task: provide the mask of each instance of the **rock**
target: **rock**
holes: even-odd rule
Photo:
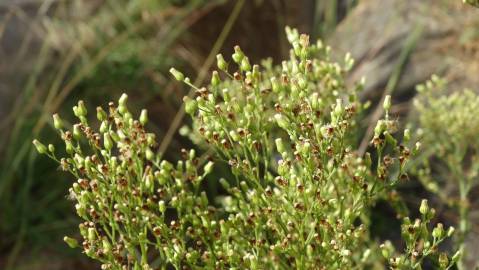
[[[402,75],[394,92],[395,96],[407,99],[413,96],[415,85],[424,81],[434,74],[442,75],[449,80],[451,89],[460,89],[466,87],[479,89],[479,33],[476,29],[479,24],[479,10],[463,4],[459,1],[440,2],[433,0],[364,0],[351,12],[339,26],[329,42],[336,56],[343,55],[349,51],[356,60],[356,65],[349,79],[355,81],[365,76],[367,81],[364,98],[376,98],[381,94],[398,62],[398,58],[410,33],[417,27],[423,27],[422,34],[403,69]]]

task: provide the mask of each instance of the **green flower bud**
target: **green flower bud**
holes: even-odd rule
[[[127,137],[126,136],[121,130],[119,130],[116,132],[115,133],[112,129],[110,132],[108,132],[113,140],[116,142],[121,141],[119,140],[123,140]]]
[[[301,47],[299,41],[298,42],[297,40],[292,43],[294,53],[296,56],[300,56],[301,54]]]
[[[109,241],[105,238],[103,238],[102,241],[102,246],[103,250],[102,250],[105,254],[109,254],[111,251],[111,245]]]
[[[169,71],[170,71],[170,72],[174,77],[177,81],[183,81],[185,78],[185,76],[179,71],[172,67]]]
[[[197,101],[192,99],[187,96],[186,95],[183,99],[184,104],[185,108],[185,112],[186,112],[191,115],[195,114],[197,110],[198,106],[198,105]]]
[[[241,181],[240,183],[240,187],[243,192],[246,193],[248,192],[248,186],[246,182],[245,181]]]
[[[221,186],[226,190],[229,190],[230,186],[229,182],[224,178],[220,178],[219,183],[220,181]]]
[[[276,147],[279,153],[281,154],[285,152],[286,152],[286,150],[283,142],[281,138],[277,138],[275,141]]]
[[[271,83],[272,91],[276,93],[277,93],[281,90],[281,86],[280,83],[276,77],[273,77],[270,79]]]
[[[386,112],[390,110],[391,106],[391,96],[389,95],[387,95],[384,100],[383,105],[383,107]]]
[[[97,112],[97,118],[99,121],[103,121],[106,120],[107,116],[106,112],[104,111],[102,107],[98,107],[96,108]]]
[[[259,80],[260,78],[260,69],[259,65],[253,65],[253,67],[252,76],[254,80]]]
[[[108,122],[106,121],[102,121],[100,125],[99,131],[101,132],[99,133],[106,133],[108,130]]]
[[[228,65],[224,58],[223,58],[222,54],[217,54],[216,56],[217,62],[217,66],[220,70],[225,71],[227,71],[228,67]]]
[[[191,149],[188,154],[188,159],[192,160],[196,157],[196,153],[195,149]]]
[[[43,154],[47,153],[47,147],[43,144],[37,140],[35,140],[37,139],[33,140],[33,143],[36,148],[36,149],[39,154]]]
[[[233,61],[238,64],[240,64],[242,61],[244,57],[244,54],[239,46],[235,46],[234,49],[235,53],[232,56]]]
[[[155,137],[156,139],[156,135],[153,133],[148,133],[147,136],[147,143],[150,147],[151,146],[156,144]]]
[[[443,236],[444,232],[443,224],[442,223],[438,223],[436,227],[433,229],[432,236],[435,238],[439,239]]]
[[[91,171],[91,169],[93,166],[93,164],[90,157],[88,155],[85,159],[85,167],[87,171]]]
[[[275,116],[274,117],[280,127],[284,129],[288,129],[289,125],[288,121],[285,116],[284,116],[281,114],[275,114]]]
[[[88,230],[87,237],[89,241],[95,241],[97,237],[96,238],[97,234],[96,236],[96,230],[93,228],[88,228]]]
[[[145,155],[146,159],[151,161],[152,160],[154,159],[155,155],[152,150],[148,147],[147,147],[145,151]]]
[[[214,86],[218,86],[220,84],[221,80],[219,76],[219,73],[217,71],[213,71],[212,74],[211,81],[211,85]]]
[[[75,124],[74,126],[73,124],[73,136],[76,140],[80,140],[81,138],[81,131],[80,126],[79,124]]]
[[[455,232],[455,228],[451,226],[450,228],[449,226],[447,233],[447,237],[451,237],[454,233]]]
[[[148,116],[146,108],[145,110],[144,108],[141,112],[139,119],[140,123],[144,126],[148,121]]]
[[[386,132],[387,126],[387,125],[385,121],[383,120],[379,120],[377,123],[376,128],[375,126],[374,133],[375,137],[377,137],[381,135],[385,130]]]
[[[69,141],[65,141],[65,149],[68,154],[73,154],[74,152],[74,148],[73,144]]]
[[[87,114],[87,109],[83,100],[79,100],[81,101],[78,101],[78,105],[77,110],[79,118],[80,116],[84,116],[84,118]]]
[[[110,151],[113,147],[113,142],[111,136],[110,137],[109,133],[104,133],[104,146],[106,150]]]
[[[158,202],[159,210],[162,214],[163,213],[166,211],[166,206],[165,201],[161,200]]]
[[[63,239],[67,244],[70,248],[74,248],[78,247],[78,241],[76,239],[66,236]]]
[[[287,38],[290,43],[294,43],[293,42],[298,40],[299,38],[299,34],[297,29],[291,28],[288,26],[285,27],[285,33],[286,31]]]
[[[128,118],[124,116],[129,113],[127,108],[126,105],[120,105],[118,106],[118,110],[124,117],[125,121],[127,122],[129,121],[126,121],[127,119]]]
[[[53,120],[55,129],[60,130],[63,128],[63,122],[62,120],[58,114],[54,114],[53,116]]]
[[[75,154],[74,157],[74,159],[77,165],[78,164],[80,166],[84,164],[84,158],[78,154]]]
[[[54,153],[55,152],[55,148],[53,144],[49,144],[48,146],[48,150],[50,153]]]
[[[72,111],[73,109],[74,114],[76,117],[80,117],[80,112],[79,114],[78,106],[73,106]]]
[[[204,173],[207,174],[211,173],[213,168],[214,163],[211,161],[209,161],[204,167]]]
[[[412,153],[413,151],[413,155],[416,155],[419,151],[421,147],[421,143],[420,142],[416,142],[415,147],[414,146]]]
[[[419,211],[421,214],[425,215],[427,214],[429,210],[428,201],[425,199],[423,199],[420,206]]]
[[[85,218],[86,214],[86,210],[84,206],[79,204],[76,204],[75,207],[76,210],[78,215],[83,218]],[[89,232],[85,233],[88,234],[88,233]]]
[[[250,71],[251,69],[251,67],[248,57],[244,57],[241,61],[240,69],[243,71]]]
[[[302,155],[306,156],[310,154],[311,148],[311,144],[307,142],[305,142],[305,143],[301,145],[300,151]]]
[[[87,229],[83,223],[80,223],[78,227],[79,227],[80,234],[84,237],[86,238],[87,234]]]
[[[119,106],[126,106],[126,103],[128,99],[128,95],[125,93],[123,93],[119,99],[118,102]]]

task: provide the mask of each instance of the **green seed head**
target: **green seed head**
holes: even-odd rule
[[[78,241],[76,239],[66,236],[65,236],[63,240],[65,241],[70,248],[74,248],[78,247]]]
[[[107,116],[106,112],[104,111],[102,107],[98,107],[96,108],[97,112],[97,118],[99,121],[103,121],[106,120]]]
[[[140,123],[144,126],[148,121],[148,114],[146,109],[143,109],[141,112],[139,119]]]
[[[119,106],[126,106],[126,103],[128,99],[128,95],[125,93],[123,93],[120,97],[118,101]]]
[[[63,122],[62,120],[58,114],[54,114],[53,116],[53,120],[55,129],[60,130],[63,128]]]
[[[104,146],[106,150],[110,151],[113,147],[113,141],[110,135],[108,134],[110,133],[104,133]]]
[[[191,115],[193,115],[196,113],[198,106],[198,105],[197,101],[192,99],[187,96],[186,95],[183,99],[184,104],[185,108],[185,112],[186,112]]]
[[[391,106],[391,96],[389,95],[387,95],[384,100],[383,105],[383,107],[386,112],[390,110]]]
[[[204,170],[205,174],[210,174],[212,172],[214,163],[210,161],[204,166]]]
[[[234,49],[235,52],[234,53],[232,56],[233,61],[238,64],[242,64],[241,63],[244,57],[244,54],[239,46],[235,46]]]
[[[47,153],[47,147],[43,144],[37,140],[35,140],[37,139],[33,140],[33,143],[36,148],[37,152],[41,154],[43,154]]]
[[[217,66],[220,70],[225,71],[227,71],[228,67],[228,65],[224,58],[223,58],[222,54],[217,54],[219,55],[216,55],[217,62]]]
[[[79,109],[77,109],[78,117],[86,117],[87,113],[87,109],[85,105],[84,101],[80,100],[79,102],[78,100],[78,104],[77,108]]]
[[[423,199],[420,206],[419,211],[421,214],[426,215],[429,211],[428,201],[425,199]]]
[[[211,81],[211,85],[214,86],[218,86],[221,81],[221,80],[217,71],[213,71],[212,74]]]
[[[185,76],[179,71],[172,67],[169,71],[170,71],[170,72],[174,77],[177,81],[183,81],[185,78]]]

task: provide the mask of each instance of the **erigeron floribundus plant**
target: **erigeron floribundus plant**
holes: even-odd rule
[[[418,172],[419,179],[428,190],[438,195],[444,202],[457,209],[459,214],[459,232],[456,239],[457,247],[462,250],[465,238],[470,229],[469,215],[470,205],[469,192],[479,185],[479,142],[477,138],[479,131],[479,121],[477,117],[479,113],[479,96],[470,90],[458,91],[448,95],[445,90],[446,81],[434,75],[428,82],[417,87],[419,94],[414,104],[419,117],[417,125],[419,137],[423,143],[424,149],[420,158],[421,163]],[[459,192],[458,199],[447,191],[455,189]],[[451,184],[457,188],[451,189]],[[460,269],[465,269],[461,263]]]
[[[38,150],[59,162],[78,179],[70,191],[80,217],[86,221],[79,226],[84,239],[83,248],[87,255],[102,262],[102,269],[152,269],[172,267],[183,269],[361,269],[386,264],[395,269],[420,269],[424,258],[430,257],[443,269],[451,267],[456,260],[437,253],[439,243],[453,231],[445,234],[440,224],[430,233],[428,224],[434,214],[432,210],[422,207],[423,218],[412,222],[405,218],[402,232],[407,246],[405,252],[394,252],[390,244],[379,245],[369,236],[368,213],[377,200],[393,197],[395,184],[406,177],[404,169],[412,153],[418,150],[399,144],[393,136],[397,129],[396,122],[387,115],[392,102],[388,96],[384,103],[386,117],[378,122],[371,144],[376,151],[373,155],[357,156],[358,119],[365,106],[356,98],[362,84],[349,89],[342,79],[353,63],[348,55],[344,65],[331,62],[328,56],[329,49],[320,42],[311,45],[308,37],[288,28],[287,35],[292,47],[290,59],[277,66],[266,60],[262,66],[251,65],[247,56],[237,46],[232,57],[235,66],[229,66],[221,54],[217,56],[219,72],[213,72],[211,84],[198,89],[179,71],[171,69],[173,76],[194,88],[195,97],[185,97],[185,109],[193,118],[193,135],[216,151],[216,161],[228,164],[235,179],[219,179],[227,195],[219,198],[217,203],[203,193],[200,184],[213,165],[209,161],[204,167],[192,151],[183,151],[184,159],[175,166],[159,159],[154,135],[145,131],[147,116],[144,110],[136,121],[126,107],[126,95],[122,96],[117,105],[110,103],[108,113],[99,108],[96,116],[102,124],[96,133],[87,122],[86,109],[82,101],[73,110],[81,122],[73,126],[73,132],[65,131],[58,116],[54,116],[55,127],[59,129],[66,144],[67,157],[59,160],[54,149],[35,141]],[[66,238],[67,243],[75,247],[77,240]]]

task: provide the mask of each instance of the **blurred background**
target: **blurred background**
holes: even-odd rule
[[[276,64],[286,57],[289,49],[285,39],[284,26],[289,25],[311,35],[313,39],[320,38],[332,47],[333,57],[340,57],[350,51],[357,62],[348,80],[352,82],[366,75],[367,83],[362,98],[377,101],[385,90],[391,92],[396,102],[392,112],[402,118],[409,117],[409,101],[415,95],[414,86],[426,80],[435,72],[450,80],[450,89],[479,89],[479,10],[462,4],[461,0],[133,0],[0,0],[0,269],[99,269],[98,265],[81,255],[80,250],[70,250],[62,241],[64,235],[76,235],[78,221],[71,202],[66,199],[67,190],[74,179],[58,170],[58,165],[46,158],[37,156],[31,142],[33,138],[55,143],[56,137],[50,116],[58,111],[66,120],[72,119],[71,107],[80,99],[85,100],[91,112],[98,105],[105,105],[111,100],[117,100],[123,91],[128,94],[132,111],[148,108],[152,124],[148,127],[159,136],[166,159],[175,159],[179,149],[193,147],[192,142],[178,134],[178,129],[188,122],[181,109],[181,99],[189,90],[169,78],[168,69],[174,65],[199,84],[209,79],[210,72],[215,66],[215,55],[220,52],[230,56],[234,45],[239,44],[253,62],[270,56]],[[427,194],[417,183],[411,182],[401,188],[407,202],[415,208]],[[390,224],[379,215],[377,229],[387,234]],[[478,221],[469,244],[478,244]],[[454,224],[454,217],[445,209],[442,214]],[[384,207],[385,217],[393,211]],[[477,211],[470,218],[479,218]]]

